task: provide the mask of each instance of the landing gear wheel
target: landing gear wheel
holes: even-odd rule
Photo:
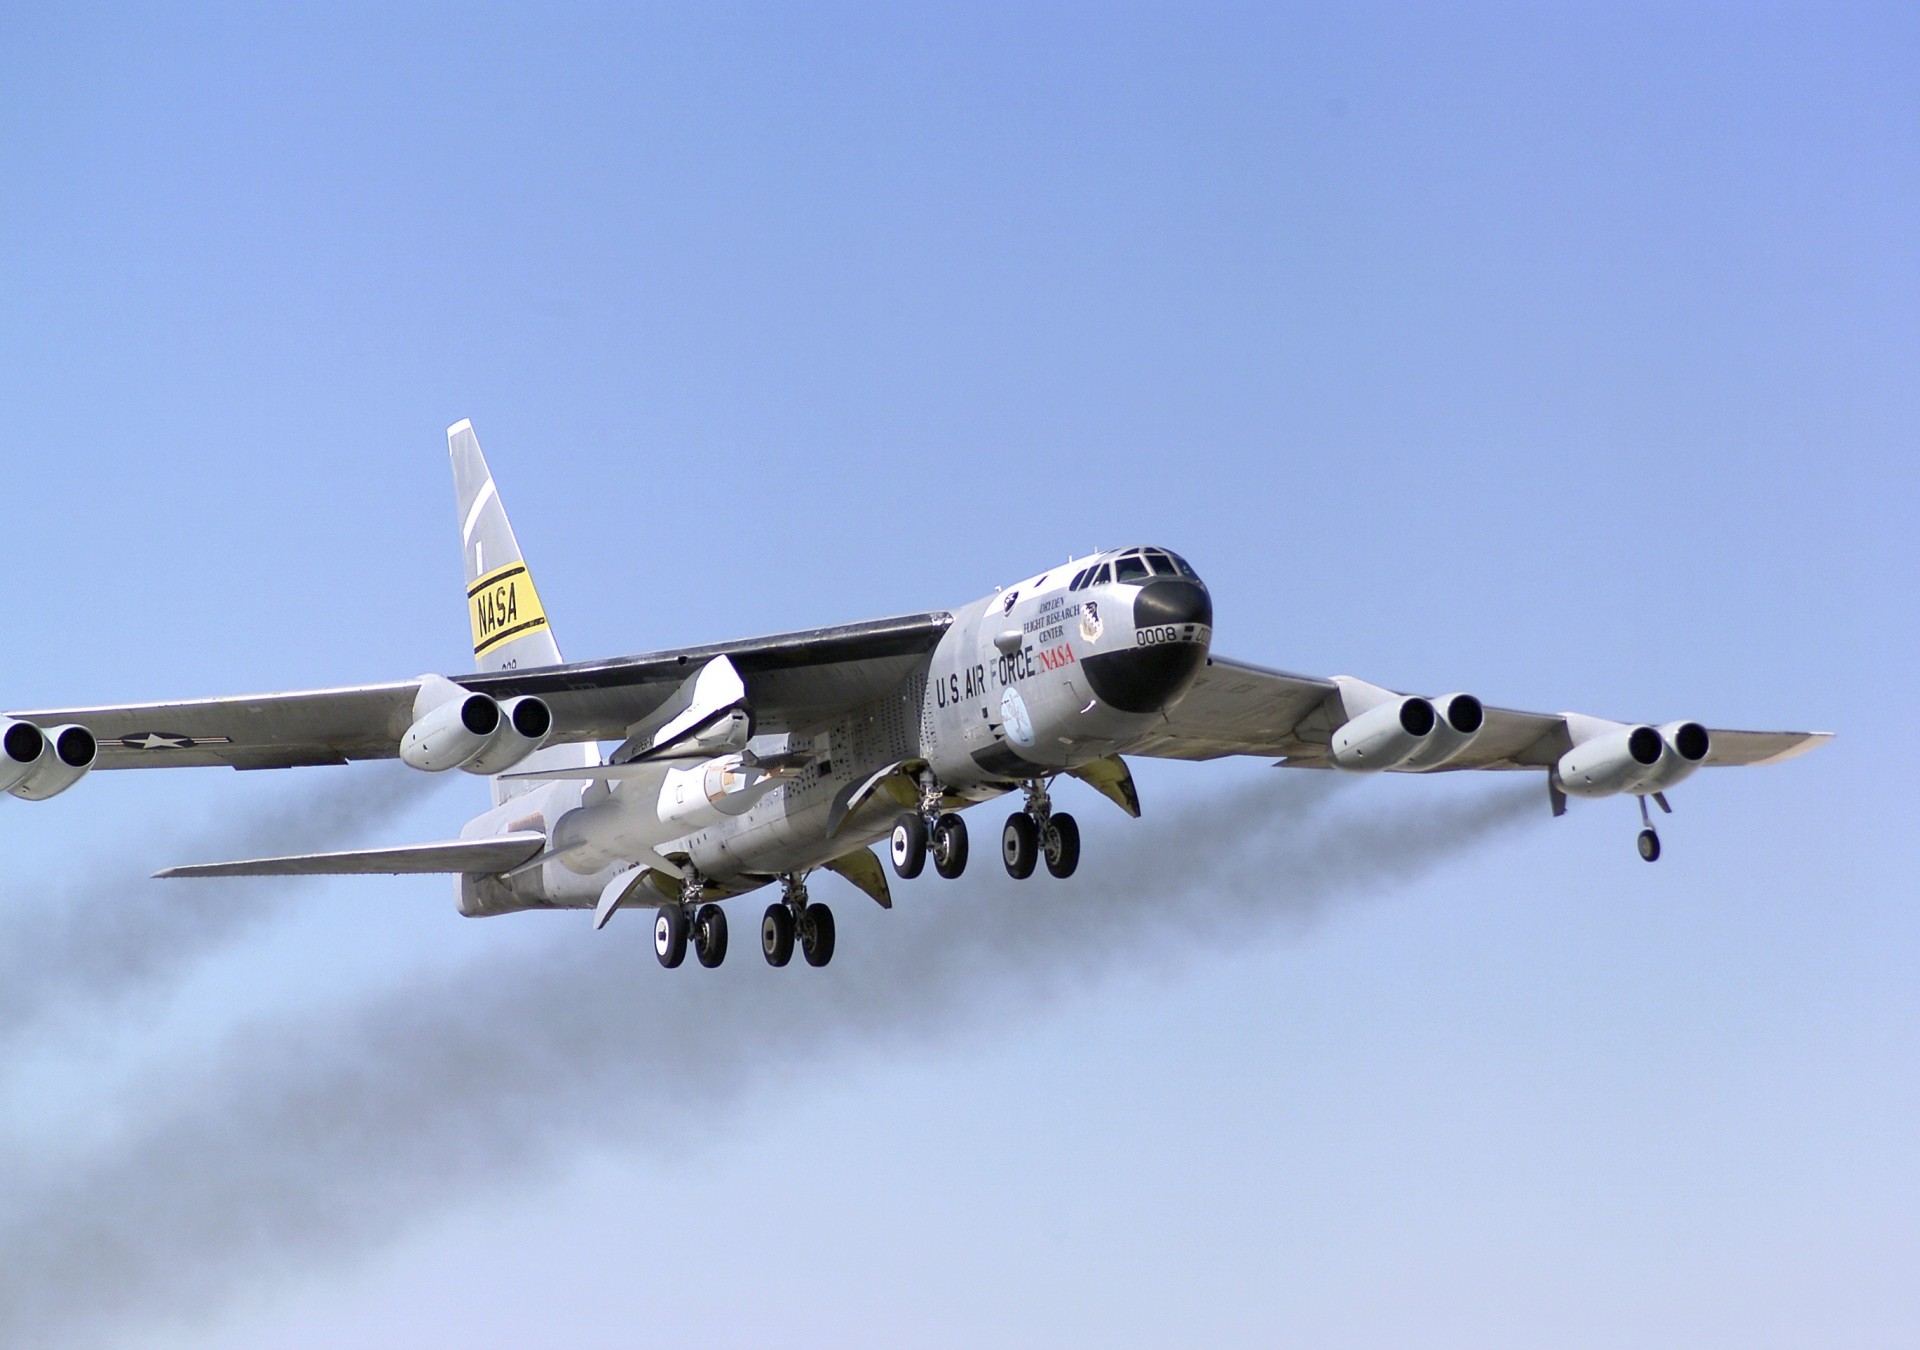
[[[1039,830],[1033,818],[1026,813],[1016,812],[1008,817],[1002,836],[1003,861],[1010,876],[1020,880],[1030,877],[1035,869],[1039,854]]]
[[[697,912],[692,928],[692,938],[696,957],[702,966],[710,969],[720,966],[725,959],[728,943],[728,928],[724,911],[718,905],[706,904]]]
[[[958,814],[948,813],[939,818],[933,828],[930,846],[936,870],[941,877],[954,880],[962,875],[968,859],[968,836],[965,822]]]
[[[795,940],[795,921],[791,910],[786,904],[777,902],[768,906],[763,917],[761,936],[763,954],[770,967],[784,967],[792,957]]]
[[[654,929],[654,940],[657,958],[662,966],[669,969],[678,967],[683,961],[686,954],[689,924],[685,910],[679,904],[669,904],[658,909]]]
[[[916,812],[905,812],[897,819],[892,831],[890,847],[892,863],[897,875],[903,879],[912,879],[921,874],[925,863],[928,843],[927,826],[924,818]]]
[[[1055,878],[1065,879],[1074,873],[1080,856],[1080,834],[1074,817],[1065,813],[1055,813],[1050,818],[1043,837],[1045,859],[1048,870]]]
[[[1639,832],[1637,839],[1638,851],[1642,859],[1650,863],[1658,860],[1661,852],[1660,841],[1656,831],[1650,827]]]
[[[831,910],[824,904],[814,903],[808,905],[800,917],[798,926],[800,943],[805,960],[810,966],[819,967],[827,965],[832,958],[835,944],[835,925]]]

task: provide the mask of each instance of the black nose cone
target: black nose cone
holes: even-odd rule
[[[1210,595],[1204,586],[1194,581],[1182,579],[1156,579],[1143,587],[1137,594],[1134,605],[1135,630],[1142,631],[1160,627],[1199,624],[1210,626],[1213,616]]]
[[[1211,636],[1212,602],[1204,586],[1190,580],[1160,579],[1148,583],[1139,592],[1134,602],[1135,646],[1089,656],[1083,663],[1089,687],[1102,702],[1120,711],[1139,714],[1159,712],[1185,691],[1206,661]]]

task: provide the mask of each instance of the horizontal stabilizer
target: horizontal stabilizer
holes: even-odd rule
[[[301,855],[183,866],[166,869],[155,874],[158,878],[394,874],[491,874],[504,872],[535,856],[546,846],[546,836],[536,832],[521,832],[488,838],[427,843],[366,850]]]

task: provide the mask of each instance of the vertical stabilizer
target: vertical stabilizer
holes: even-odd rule
[[[476,669],[485,672],[558,664],[562,659],[547,616],[470,422],[464,419],[449,427],[447,433],[460,523],[470,625]],[[513,767],[515,772],[588,766],[600,762],[595,746],[574,744],[544,748]],[[494,779],[493,787],[496,803],[525,790],[529,785]]]

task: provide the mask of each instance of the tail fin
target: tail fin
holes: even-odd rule
[[[559,664],[562,659],[550,625],[469,419],[450,425],[447,434],[462,535],[469,613],[476,668],[484,672]],[[574,744],[543,748],[513,767],[515,772],[590,766],[600,762],[595,746]],[[508,782],[496,777],[492,786],[496,803],[530,789],[526,782]]]
[[[460,421],[447,429],[460,520],[476,667],[483,672],[558,664],[562,659],[522,554],[469,420]]]

